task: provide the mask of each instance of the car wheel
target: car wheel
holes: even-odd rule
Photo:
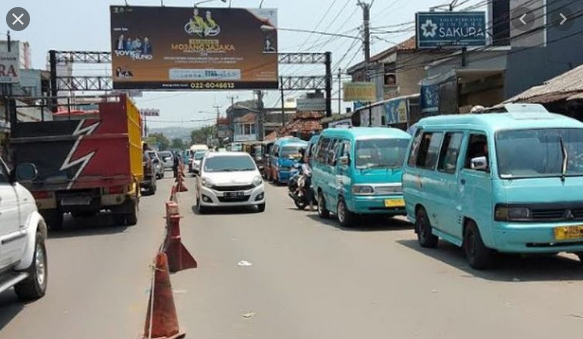
[[[350,211],[349,211],[343,198],[341,196],[340,198],[337,207],[337,217],[339,222],[341,226],[345,228],[349,228],[354,226],[355,217],[357,217]]]
[[[418,243],[423,247],[428,248],[435,248],[438,243],[438,237],[432,233],[432,227],[426,212],[424,208],[419,208],[416,215],[415,229],[417,234],[418,239]]]
[[[329,218],[330,217],[330,213],[326,208],[326,204],[324,196],[322,192],[318,192],[318,214],[320,218],[325,219]]]
[[[493,262],[493,253],[491,249],[487,248],[484,244],[477,226],[475,222],[469,221],[465,229],[463,247],[468,261],[471,267],[478,270],[489,268]]]
[[[267,204],[264,203],[257,205],[257,209],[258,213],[263,213],[265,211],[266,205]]]
[[[47,257],[44,239],[41,233],[37,232],[36,234],[35,249],[32,262],[30,266],[26,271],[29,275],[27,279],[24,280],[15,286],[15,291],[18,297],[21,301],[26,301],[39,299],[45,295],[47,287],[48,272],[47,267]]]

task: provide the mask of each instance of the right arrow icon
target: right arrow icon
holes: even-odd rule
[[[560,15],[562,19],[562,21],[560,23],[561,27],[568,19],[563,13],[560,13]]]

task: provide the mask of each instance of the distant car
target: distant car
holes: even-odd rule
[[[197,183],[196,198],[198,211],[202,214],[206,213],[210,208],[221,207],[250,206],[255,206],[259,212],[264,212],[266,205],[264,182],[256,165],[251,156],[245,153],[226,152],[222,153],[210,153],[203,158],[200,169],[200,173]]]
[[[156,151],[148,151],[148,155],[149,155],[152,161],[155,171],[156,175],[156,179],[160,179],[164,178],[165,174],[164,166],[161,159]]]
[[[200,168],[201,162],[204,157],[210,151],[198,151],[196,152],[195,152],[192,163],[192,168],[193,168],[192,172],[196,175],[198,175],[200,171]]]
[[[12,287],[21,301],[34,300],[42,297],[46,294],[48,276],[47,255],[45,245],[45,240],[47,236],[47,226],[43,218],[38,212],[34,197],[27,189],[20,185],[17,181],[33,181],[36,177],[37,171],[33,164],[21,164],[12,176],[0,158],[0,293]]]
[[[147,193],[151,195],[155,194],[157,189],[156,172],[153,162],[149,155],[145,153],[143,155],[143,166],[144,176],[141,182],[141,188],[146,189]]]
[[[174,156],[172,152],[168,151],[164,151],[159,153],[159,156],[162,162],[164,170],[171,170],[173,169],[174,161]]]

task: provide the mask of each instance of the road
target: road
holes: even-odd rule
[[[376,218],[366,220],[363,227],[353,230],[339,229],[333,220],[322,222],[315,213],[295,211],[283,187],[267,186],[268,204],[265,214],[257,214],[242,210],[217,212],[210,215],[196,215],[193,209],[194,199],[191,193],[180,194],[183,241],[199,261],[199,268],[174,274],[172,280],[181,327],[188,333],[188,338],[222,339],[249,338],[263,339],[424,338],[471,339],[492,338],[580,338],[583,330],[583,269],[575,257],[563,256],[536,258],[503,257],[495,271],[478,272],[469,268],[460,250],[443,243],[435,250],[419,249],[411,225],[402,220]],[[50,283],[48,295],[42,300],[22,306],[10,291],[0,296],[0,338],[137,338],[143,328],[150,274],[149,264],[163,236],[163,205],[172,180],[163,180],[156,196],[143,198],[139,226],[126,228],[107,225],[107,218],[69,222],[68,230],[51,235],[48,244],[50,259]],[[241,261],[248,261],[252,266],[238,266]],[[194,188],[190,178],[187,187]]]

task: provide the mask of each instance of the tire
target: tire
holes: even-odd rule
[[[471,267],[477,270],[487,269],[493,265],[493,251],[485,246],[478,228],[475,222],[469,221],[466,226],[464,234],[464,239],[463,246],[466,257]]]
[[[266,205],[264,202],[263,204],[261,204],[257,205],[257,212],[259,213],[263,213],[265,211]]]
[[[432,234],[432,227],[426,212],[424,208],[419,208],[416,215],[415,229],[417,234],[418,242],[422,247],[427,248],[435,248],[438,243],[438,237]]]
[[[300,210],[305,210],[306,206],[305,202],[304,200],[294,199],[295,206]]]
[[[356,220],[356,215],[350,211],[349,211],[344,199],[344,198],[340,197],[339,200],[337,207],[337,217],[341,227],[348,228],[350,228],[354,226],[355,218]]]
[[[162,171],[161,176],[160,174],[160,179],[164,179],[165,177],[165,171],[166,170]]]
[[[128,203],[131,207],[132,212],[124,214],[123,216],[125,225],[132,226],[133,226],[137,225],[138,221],[138,206],[135,200],[129,200]]]
[[[29,274],[29,277],[13,287],[20,301],[29,301],[38,299],[44,296],[47,288],[48,272],[47,257],[45,243],[41,233],[37,231],[36,235],[35,248],[32,265],[25,271]]]
[[[63,230],[64,227],[63,222],[63,213],[58,210],[53,210],[49,212],[42,213],[42,215],[48,227],[51,231],[58,231]]]
[[[319,217],[323,219],[327,219],[330,217],[330,213],[326,208],[326,204],[325,199],[322,192],[320,190],[318,193],[318,213]]]

